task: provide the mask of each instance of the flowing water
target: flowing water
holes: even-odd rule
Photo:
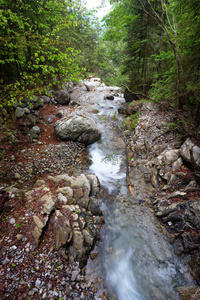
[[[172,300],[181,299],[175,288],[194,284],[183,261],[182,263],[179,257],[176,257],[172,248],[164,234],[162,229],[155,217],[149,206],[145,206],[145,197],[149,196],[144,186],[140,185],[139,179],[134,184],[139,191],[135,197],[129,192],[125,178],[126,173],[125,162],[125,151],[120,131],[112,123],[119,125],[122,121],[121,117],[117,114],[117,108],[120,103],[124,101],[120,96],[113,101],[104,100],[103,95],[100,91],[98,92],[88,92],[87,97],[93,104],[92,109],[98,109],[99,113],[94,116],[100,127],[103,133],[100,141],[90,146],[89,151],[92,162],[89,171],[96,174],[100,180],[101,186],[106,188],[108,192],[104,196],[101,203],[101,207],[105,220],[105,225],[102,229],[101,234],[101,241],[94,251],[99,251],[99,257],[95,261],[89,260],[87,271],[88,278],[97,277],[101,280],[99,287],[101,287],[101,293],[105,289],[109,299],[128,300]],[[98,293],[95,299],[100,299]]]

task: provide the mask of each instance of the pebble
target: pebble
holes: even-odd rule
[[[7,258],[5,258],[2,262],[3,265],[10,263],[10,260]]]
[[[22,240],[23,236],[22,234],[18,234],[16,235],[17,239],[18,240]]]
[[[78,270],[76,271],[72,271],[72,273],[71,280],[74,281],[75,281],[78,275],[79,275],[79,271]]]
[[[15,218],[11,218],[9,221],[10,224],[13,225],[15,224]]]
[[[39,289],[41,284],[41,283],[40,279],[37,279],[35,283],[36,288]]]
[[[15,251],[17,248],[18,247],[14,245],[10,247],[11,252],[12,251]]]
[[[19,173],[15,173],[14,176],[14,178],[18,180],[19,178],[20,180],[21,176]]]

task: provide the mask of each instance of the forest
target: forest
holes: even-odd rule
[[[30,99],[34,95],[48,94],[49,89],[57,89],[68,80],[77,81],[91,73],[102,78],[104,83],[119,85],[127,91],[145,95],[152,99],[166,103],[176,109],[186,109],[191,117],[184,122],[193,123],[193,133],[198,135],[199,125],[200,97],[199,93],[200,83],[200,13],[200,2],[196,0],[111,0],[112,8],[100,23],[92,11],[86,9],[83,0],[15,0],[0,0],[0,38],[1,42],[0,55],[0,86],[1,90],[0,105],[11,105],[15,102],[19,102],[25,97]]]

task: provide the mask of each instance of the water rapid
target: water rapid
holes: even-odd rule
[[[101,205],[105,220],[105,225],[102,229],[101,234],[101,241],[94,251],[99,251],[99,257],[97,262],[88,261],[87,274],[91,277],[97,276],[101,281],[101,288],[109,292],[109,299],[128,300],[174,300],[181,299],[176,290],[178,286],[190,285],[192,280],[187,271],[186,267],[175,254],[153,213],[150,208],[144,205],[145,193],[145,189],[141,185],[139,194],[132,196],[129,191],[126,183],[125,150],[122,142],[119,148],[120,134],[113,125],[114,120],[120,123],[122,120],[117,114],[117,108],[120,102],[119,99],[115,102],[104,99],[102,94],[93,92],[87,97],[96,100],[92,107],[99,110],[99,114],[94,116],[100,127],[103,132],[101,140],[89,147],[90,158],[92,162],[89,171],[96,174],[100,180],[101,186],[107,189],[108,193],[102,200]],[[140,185],[140,180],[133,185]],[[101,299],[98,294],[96,299]]]

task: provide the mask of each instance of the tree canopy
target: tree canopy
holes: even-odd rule
[[[200,56],[199,52],[200,32],[200,16],[199,9],[200,3],[196,0],[126,0],[120,1],[116,0],[112,0],[113,8],[111,12],[104,18],[104,29],[103,40],[109,50],[107,52],[107,56],[108,64],[104,63],[109,71],[112,64],[112,82],[121,79],[121,83],[127,86],[132,90],[140,92],[150,93],[154,98],[167,101],[181,108],[186,105],[195,110],[196,114],[195,118],[198,122],[200,105],[199,91],[200,87],[199,75]],[[106,67],[103,72],[106,74]]]
[[[91,68],[91,56],[86,55],[96,46],[97,34],[92,23],[94,19],[81,3],[81,1],[77,0],[66,1],[64,0],[0,0],[0,40],[1,44],[0,53],[0,74],[1,96],[1,105],[5,102],[9,104],[13,102],[18,101],[24,97],[30,97],[35,94],[47,93],[50,88],[60,86],[68,79],[74,80],[80,78],[83,74],[88,65],[87,61],[89,56]]]

